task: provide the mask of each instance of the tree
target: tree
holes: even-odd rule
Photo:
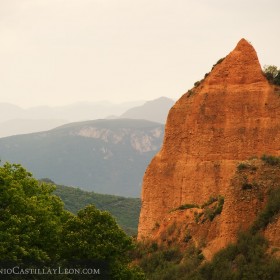
[[[55,260],[59,257],[57,248],[60,248],[60,237],[63,221],[67,219],[70,214],[64,210],[62,201],[56,196],[52,195],[54,187],[46,184],[39,184],[35,178],[20,165],[6,163],[0,169],[0,259],[5,260],[24,261],[22,260],[43,261]]]
[[[5,163],[0,169],[0,261],[13,261],[19,264],[29,262],[37,264],[50,266],[55,265],[64,265],[71,261],[88,260],[103,261],[108,269],[108,275],[114,279],[144,279],[144,275],[139,268],[129,266],[128,252],[133,246],[132,239],[125,234],[116,223],[114,219],[108,212],[98,210],[92,205],[78,212],[77,216],[65,210],[62,201],[53,193],[55,186],[37,181],[33,176],[20,165],[16,164]],[[76,279],[75,276],[71,277],[62,279]]]
[[[134,247],[132,241],[131,237],[127,236],[117,224],[113,217],[106,211],[101,211],[97,209],[93,205],[89,205],[84,209],[80,210],[77,215],[68,220],[63,231],[63,240],[64,256],[67,260],[72,259],[95,260],[104,262],[108,265],[109,275],[116,279],[143,279],[143,274],[135,268],[128,268],[129,259],[127,252]]]
[[[274,65],[266,65],[263,67],[263,71],[265,75],[269,82],[274,83],[272,84],[280,85],[280,69],[276,68],[278,67]]]

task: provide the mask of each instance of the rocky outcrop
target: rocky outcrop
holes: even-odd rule
[[[260,156],[264,154],[280,155],[280,99],[274,87],[268,83],[262,72],[256,52],[251,44],[242,38],[231,53],[213,67],[212,71],[195,87],[182,96],[170,110],[166,124],[164,142],[161,150],[153,159],[145,172],[142,189],[142,206],[138,230],[138,239],[152,238],[155,225],[161,224],[169,214],[170,210],[189,203],[202,205],[212,197],[220,195],[224,197],[224,203],[223,210],[215,227],[208,231],[211,237],[208,241],[212,243],[209,255],[234,239],[241,225],[248,225],[248,219],[239,216],[242,215],[246,216],[246,211],[242,213],[236,213],[231,204],[232,193],[230,185],[238,163],[253,156]]]

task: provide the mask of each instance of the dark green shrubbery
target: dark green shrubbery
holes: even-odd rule
[[[217,215],[221,214],[223,207],[224,201],[224,197],[220,196],[214,197],[211,196],[208,201],[203,204],[200,206],[196,204],[185,204],[180,206],[172,211],[189,209],[193,208],[197,208],[204,209],[204,211],[199,213],[195,212],[194,214],[194,218],[197,224],[199,222],[203,215],[202,223],[208,220],[212,221]],[[216,202],[218,202],[214,205],[211,205],[215,203]]]
[[[182,205],[172,211],[178,210],[182,210],[194,208],[199,208],[199,205],[195,204],[186,204]]]
[[[212,66],[211,72],[215,67],[215,66],[221,63],[225,58],[225,57],[221,58]]]
[[[276,85],[280,85],[280,69],[273,65],[265,65],[263,69],[263,72],[269,82]]]
[[[200,80],[195,82],[194,85],[194,87],[198,87],[205,79],[210,73],[205,73],[204,78]],[[225,58],[222,58],[218,60],[212,67],[211,71],[213,70],[215,66],[221,63]],[[189,97],[191,96],[190,92],[192,91],[188,91],[188,95]]]
[[[255,171],[257,170],[257,166],[254,165],[249,163],[243,162],[242,162],[238,164],[237,169],[239,172],[245,170],[250,170]]]
[[[206,205],[204,204],[206,206],[202,206],[202,208],[205,208],[205,213],[204,211],[205,219],[209,219],[211,222],[217,215],[221,214],[223,207],[224,202],[224,198],[222,196],[218,196],[218,197],[210,199]],[[206,207],[208,206],[217,201],[217,204],[213,207]]]
[[[273,166],[280,165],[280,157],[278,157],[270,155],[266,155],[264,154],[261,158],[261,160],[268,164]]]
[[[240,171],[248,169],[250,166],[248,164],[244,163],[240,163],[237,167],[237,170]]]
[[[269,197],[266,205],[262,212],[259,214],[251,229],[252,234],[257,232],[257,231],[266,227],[280,211],[280,187],[278,187],[278,188],[270,190]]]
[[[229,245],[223,250],[216,254],[211,262],[204,264],[197,273],[188,279],[214,280],[218,279],[223,280],[223,279],[230,280],[250,279],[254,280],[263,279],[270,279],[275,280],[279,279],[280,271],[280,262],[266,253],[267,247],[267,241],[259,234],[254,235],[247,232],[248,233],[240,233],[236,244]]]
[[[192,245],[183,253],[176,247],[170,248],[160,247],[157,252],[150,254],[149,255],[145,254],[140,261],[139,265],[145,272],[147,279],[154,280],[173,280],[188,279],[187,277],[197,270],[204,258],[201,251]]]
[[[212,204],[217,201],[218,201],[218,197],[215,197],[211,196],[208,201],[201,205],[201,208],[204,208]]]
[[[245,190],[249,190],[253,188],[253,185],[247,182],[246,182],[242,184],[242,189]]]
[[[108,212],[99,210],[93,205],[88,205],[75,215],[65,210],[63,203],[54,193],[55,186],[40,182],[33,178],[31,173],[27,172],[21,165],[5,163],[0,169],[0,262],[12,261],[16,267],[26,263],[36,264],[33,268],[38,266],[51,267],[67,266],[72,261],[86,260],[99,262],[103,262],[107,269],[103,270],[102,279],[144,279],[143,273],[136,267],[131,267],[128,252],[134,248],[133,240],[120,229],[115,220]],[[15,278],[13,274],[9,279],[28,279],[23,277]],[[78,279],[71,276],[62,279]],[[33,278],[29,275],[31,279],[44,279],[42,278]],[[87,277],[82,279],[90,279]]]
[[[163,248],[157,247],[157,252],[151,253],[155,250],[150,249],[149,254],[145,253],[140,261],[140,265],[145,272],[148,279],[155,280],[169,279],[172,280],[228,280],[279,280],[280,270],[280,260],[273,257],[268,251],[268,243],[264,237],[258,232],[267,226],[280,211],[280,187],[270,190],[268,201],[266,207],[259,214],[251,229],[246,232],[241,232],[238,236],[237,242],[233,244],[229,244],[226,248],[218,252],[213,258],[211,262],[202,262],[204,258],[200,249],[193,246],[192,236],[187,232],[184,241],[190,245],[185,252],[181,252],[176,248]],[[223,197],[211,197],[203,206],[208,207],[216,202],[216,211],[219,212],[223,203]]]

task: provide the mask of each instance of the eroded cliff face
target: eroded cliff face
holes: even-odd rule
[[[280,155],[280,98],[275,88],[268,83],[262,72],[257,55],[252,45],[243,38],[228,56],[214,67],[209,75],[196,87],[184,94],[170,110],[166,125],[164,141],[161,151],[153,158],[144,175],[142,190],[142,206],[138,230],[138,240],[155,237],[155,225],[161,224],[167,218],[172,222],[173,217],[169,215],[170,210],[189,203],[202,205],[212,197],[220,195],[224,197],[223,210],[218,220],[207,229],[211,237],[209,241],[209,256],[235,238],[237,232],[243,225],[247,226],[251,219],[246,218],[246,210],[241,213],[237,213],[232,206],[232,191],[230,187],[238,162],[245,160],[253,156],[260,156],[264,154]],[[244,214],[244,219],[240,216]]]

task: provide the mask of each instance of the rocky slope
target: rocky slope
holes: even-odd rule
[[[211,197],[217,198],[221,195],[224,200],[223,207],[220,215],[209,223],[208,227],[201,232],[199,225],[193,233],[193,239],[202,242],[201,235],[207,243],[204,247],[204,253],[209,258],[218,250],[235,239],[238,231],[249,226],[260,205],[254,204],[251,200],[237,207],[233,207],[234,203],[231,181],[234,177],[238,163],[251,157],[265,154],[280,155],[280,106],[279,89],[269,84],[262,72],[256,52],[251,44],[243,38],[231,53],[214,66],[210,74],[205,75],[204,79],[180,98],[170,110],[167,121],[163,146],[159,153],[154,157],[145,173],[142,189],[142,206],[138,231],[138,239],[142,240],[152,237],[157,238],[156,230],[164,221],[166,230],[176,219],[168,212],[183,205],[190,204],[202,205],[207,203]],[[192,222],[186,218],[185,226]],[[273,233],[271,239],[276,238]]]

